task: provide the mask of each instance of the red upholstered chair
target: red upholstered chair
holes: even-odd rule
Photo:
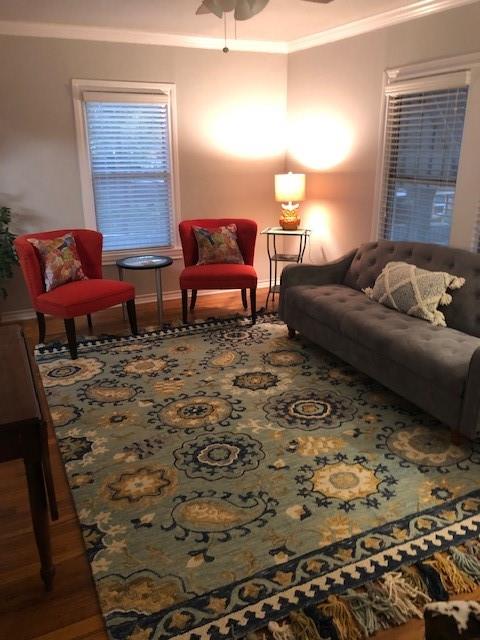
[[[180,222],[179,229],[185,266],[180,275],[180,287],[182,291],[182,308],[183,322],[187,323],[188,309],[188,289],[192,290],[190,310],[194,309],[198,290],[213,289],[241,289],[243,307],[247,309],[247,301],[246,290],[250,288],[250,296],[252,323],[256,322],[256,297],[257,275],[253,265],[255,245],[257,233],[257,225],[255,221],[244,219],[223,218],[221,219],[197,219]],[[197,243],[192,226],[198,226],[208,228],[214,228],[230,224],[235,224],[237,228],[237,241],[245,264],[217,264],[197,265],[198,257]]]
[[[45,342],[45,314],[63,318],[72,359],[77,358],[77,347],[74,317],[86,314],[91,328],[91,313],[122,303],[126,302],[132,333],[137,334],[135,304],[135,290],[131,284],[114,280],[102,279],[102,249],[103,239],[102,234],[96,231],[83,229],[64,229],[19,236],[15,241],[15,247],[33,306],[36,312],[39,330],[39,342]],[[74,236],[77,249],[83,270],[88,279],[70,282],[47,292],[45,290],[42,265],[37,249],[29,242],[27,238],[52,239],[61,236],[69,232]]]

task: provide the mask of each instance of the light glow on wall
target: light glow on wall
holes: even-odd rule
[[[278,156],[285,152],[286,142],[286,114],[285,109],[278,105],[254,102],[232,105],[228,108],[212,114],[207,125],[207,132],[209,140],[216,148],[229,155],[243,158],[258,159]]]
[[[301,213],[304,225],[312,231],[312,234],[316,240],[319,240],[328,244],[332,238],[332,233],[330,223],[330,212],[326,206],[317,202],[313,202],[305,207],[305,211]]]
[[[332,213],[328,206],[323,203],[316,201],[311,201],[302,207],[301,218],[302,216],[302,226],[311,229],[310,245],[307,249],[308,255],[306,258],[313,263],[320,263],[330,260],[336,251],[336,240],[332,228]]]
[[[353,143],[353,134],[351,126],[342,118],[336,114],[327,112],[319,113],[304,113],[293,118],[289,127],[288,146],[289,152],[296,161],[313,170],[329,170],[341,164],[350,154]]]

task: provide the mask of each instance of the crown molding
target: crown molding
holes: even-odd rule
[[[417,0],[403,7],[391,10],[329,29],[307,36],[289,41],[237,40],[232,39],[228,41],[230,51],[281,54],[292,53],[319,46],[398,24],[414,19],[479,2],[479,0]],[[66,24],[7,21],[0,21],[0,35],[20,36],[134,44],[195,48],[220,51],[224,45],[223,39],[217,38],[109,28],[105,27],[92,27]]]
[[[358,20],[314,34],[293,40],[288,43],[288,54],[319,46],[398,24],[414,19],[424,17],[436,13],[470,4],[475,4],[479,0],[418,0],[403,7],[391,10]]]
[[[452,57],[433,60],[400,67],[387,69],[385,72],[387,82],[389,83],[427,76],[457,72],[462,71],[470,71],[480,66],[480,53],[468,54]]]
[[[162,46],[196,48],[221,51],[224,45],[224,40],[219,38],[204,37],[120,29],[63,24],[8,21],[0,21],[0,35],[20,36],[91,41],[153,45]],[[229,51],[287,54],[287,42],[249,40],[240,40],[228,39]]]

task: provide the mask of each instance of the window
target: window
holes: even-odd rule
[[[387,95],[382,195],[380,205],[380,223],[379,236],[385,239],[429,242],[447,245],[450,241],[454,212],[456,190],[468,96],[467,77],[465,73],[453,73],[446,76],[395,84],[386,88]]]
[[[104,240],[104,252],[114,252],[116,257],[124,252],[130,254],[145,253],[145,249],[171,248],[176,245],[175,195],[175,153],[172,120],[174,101],[172,85],[145,85],[141,83],[107,83],[74,81],[74,102],[76,108],[83,195],[86,223],[102,232]]]

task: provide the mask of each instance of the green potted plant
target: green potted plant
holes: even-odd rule
[[[6,288],[1,284],[6,280],[12,277],[13,273],[13,265],[17,264],[18,260],[14,249],[13,242],[16,236],[10,232],[9,227],[11,219],[11,211],[8,207],[4,207],[0,207],[0,292],[3,298],[6,298],[7,294]]]

